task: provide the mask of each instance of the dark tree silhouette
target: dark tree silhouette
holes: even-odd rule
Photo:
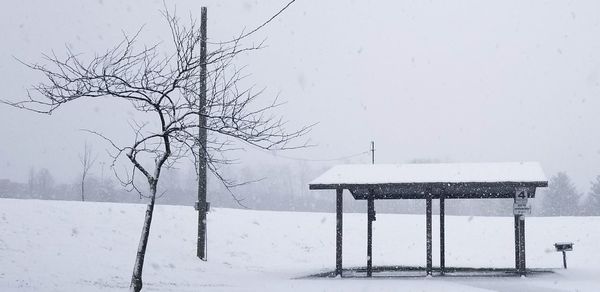
[[[550,178],[548,188],[544,193],[542,207],[543,205],[543,214],[551,216],[563,216],[576,215],[580,212],[578,204],[581,196],[577,191],[569,176],[564,172],[559,172]]]
[[[585,209],[587,215],[596,215],[594,216],[600,215],[600,174],[591,182],[591,187],[586,199]]]

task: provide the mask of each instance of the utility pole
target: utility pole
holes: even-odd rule
[[[374,157],[375,154],[374,141],[371,141],[371,148],[372,160],[372,164],[376,163],[374,161],[376,160],[374,159],[375,155]]]
[[[207,141],[206,120],[206,81],[207,75],[206,62],[207,18],[207,7],[201,7],[201,24],[200,28],[201,32],[200,49],[200,82],[199,105],[199,125],[198,176],[198,200],[196,203],[196,209],[198,212],[198,226],[197,249],[197,256],[202,260],[206,261],[206,244],[207,240],[206,233],[206,214],[209,208],[207,201],[207,150],[206,145]]]

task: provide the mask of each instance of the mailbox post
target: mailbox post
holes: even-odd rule
[[[567,269],[566,252],[567,251],[572,251],[573,249],[573,243],[567,242],[558,242],[560,243],[555,243],[554,245],[557,252],[562,252],[563,258],[563,265],[564,269]]]

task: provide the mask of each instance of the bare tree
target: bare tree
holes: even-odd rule
[[[86,178],[89,173],[90,170],[96,162],[97,156],[93,157],[92,156],[92,149],[88,144],[87,141],[84,145],[84,152],[78,156],[82,167],[81,182],[80,181],[81,192],[81,200],[85,202],[85,184]]]
[[[309,131],[311,126],[302,127],[292,131],[286,131],[283,119],[272,112],[281,104],[276,100],[266,103],[259,99],[262,90],[256,90],[253,86],[241,88],[241,81],[248,77],[233,63],[240,53],[259,49],[261,44],[242,48],[239,43],[248,33],[228,42],[210,43],[213,47],[207,58],[208,80],[206,108],[199,107],[199,86],[200,70],[199,45],[201,34],[195,21],[184,24],[175,16],[165,10],[164,14],[172,36],[171,51],[162,49],[159,45],[141,46],[137,43],[139,33],[124,36],[124,40],[108,51],[86,58],[67,47],[63,57],[54,54],[44,55],[45,64],[24,64],[43,75],[47,80],[29,90],[26,99],[14,102],[3,101],[17,108],[49,114],[68,102],[98,98],[111,98],[128,101],[134,109],[142,114],[129,124],[132,131],[132,140],[126,145],[121,145],[104,134],[88,130],[107,141],[113,147],[113,166],[122,157],[132,166],[124,173],[112,168],[123,185],[149,200],[146,211],[130,286],[132,291],[140,291],[142,287],[142,273],[144,260],[157,193],[157,187],[163,168],[172,166],[177,160],[192,155],[197,161],[200,151],[206,154],[208,167],[228,188],[236,184],[220,175],[218,165],[231,162],[225,153],[236,148],[235,140],[264,149],[284,149],[304,147],[303,143],[296,144],[297,139]],[[205,118],[209,138],[207,144],[201,144],[198,138],[200,127],[198,121],[201,115]],[[145,181],[147,191],[139,187],[140,181]]]
[[[49,170],[46,168],[42,168],[36,172],[35,168],[31,167],[29,171],[28,180],[28,186],[30,194],[34,197],[42,198],[45,197],[51,197],[53,193],[53,189],[55,181]]]

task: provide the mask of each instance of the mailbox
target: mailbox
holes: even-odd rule
[[[562,252],[563,258],[563,266],[566,270],[567,269],[566,252],[567,251],[572,251],[573,249],[573,243],[567,242],[558,242],[560,243],[555,243],[554,245],[557,252]]]
[[[570,251],[574,250],[573,249],[573,243],[561,242],[559,243],[555,243],[554,245],[557,252]]]

